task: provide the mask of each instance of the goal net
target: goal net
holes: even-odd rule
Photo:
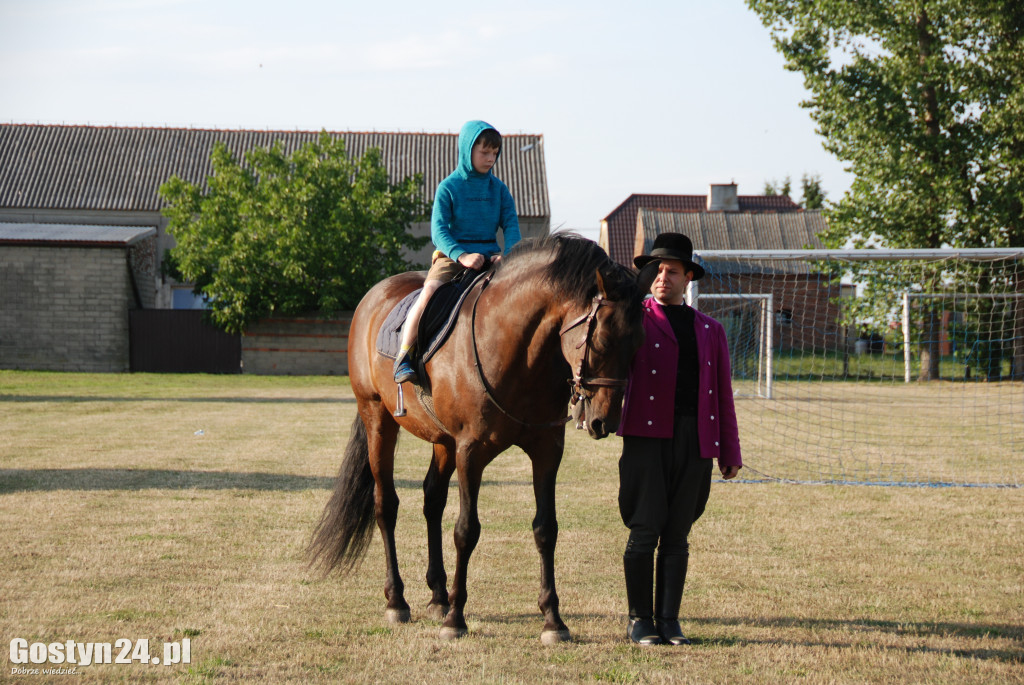
[[[744,462],[753,475],[777,480],[812,483],[1024,486],[1024,249],[872,250],[698,251],[698,256],[708,275],[690,285],[689,302],[722,322],[728,338]]]

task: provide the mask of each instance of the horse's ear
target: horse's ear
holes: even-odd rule
[[[604,279],[599,268],[596,271],[596,283],[598,288],[598,292],[601,297],[605,299],[608,299],[607,291],[604,283]]]
[[[637,285],[641,292],[645,295],[650,292],[651,287],[658,275],[660,260],[653,260],[640,269],[637,279]]]

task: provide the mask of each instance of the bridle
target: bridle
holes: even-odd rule
[[[583,396],[583,389],[588,389],[593,386],[600,387],[623,387],[627,386],[627,380],[593,376],[589,377],[585,376],[587,362],[589,353],[594,322],[598,311],[603,306],[613,306],[613,303],[600,294],[593,296],[591,310],[563,326],[559,333],[560,337],[581,324],[586,326],[586,331],[582,341],[575,346],[577,350],[583,348],[574,376],[569,382],[572,387],[574,395]]]
[[[613,302],[599,294],[594,296],[590,310],[564,325],[559,332],[560,338],[578,326],[585,325],[586,329],[583,339],[575,348],[583,350],[573,377],[567,381],[572,387],[571,404],[575,406],[581,399],[588,402],[594,393],[590,388],[595,387],[625,387],[628,380],[600,377],[585,376],[594,323],[598,310],[604,306],[613,306]],[[524,426],[533,427],[553,427],[565,424],[574,417],[569,416],[548,422],[538,423],[527,422],[516,417],[503,408],[495,396],[492,388],[485,378],[478,351],[475,326],[477,306],[494,272],[492,272],[483,280],[479,294],[474,301],[471,319],[471,339],[477,373],[486,397],[503,415]],[[584,394],[585,389],[590,395]]]

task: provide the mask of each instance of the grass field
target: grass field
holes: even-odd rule
[[[1024,486],[1024,383],[1019,381],[991,383],[914,382],[801,382],[775,380],[772,400],[758,398],[751,382],[740,381],[735,384],[741,443],[753,469],[780,479],[815,482],[844,481],[864,482],[947,483]]]
[[[596,442],[572,430],[559,481],[558,587],[573,642],[551,648],[540,645],[539,564],[529,527],[533,512],[528,460],[513,449],[487,469],[481,496],[482,537],[469,569],[468,637],[451,644],[437,640],[438,624],[425,619],[425,528],[419,508],[428,446],[406,435],[401,441],[396,470],[402,503],[397,540],[414,622],[396,628],[383,621],[383,559],[377,538],[354,575],[322,579],[307,571],[302,552],[325,501],[355,412],[346,378],[310,378],[47,374],[0,371],[0,631],[5,649],[18,637],[32,643],[149,640],[155,656],[163,643],[191,640],[191,663],[167,666],[140,663],[79,666],[75,676],[16,675],[7,654],[0,682],[214,682],[218,681],[440,683],[469,682],[1024,683],[1024,489],[839,487],[714,482],[708,511],[691,535],[691,573],[682,607],[684,629],[697,643],[687,648],[634,648],[626,642],[621,557],[625,534],[616,510],[617,438]],[[453,560],[450,530],[458,506],[454,487],[446,514],[447,560]]]

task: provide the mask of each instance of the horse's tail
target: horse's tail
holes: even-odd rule
[[[375,521],[374,500],[375,483],[370,466],[366,427],[358,413],[352,425],[351,434],[333,491],[306,551],[311,565],[319,567],[326,575],[339,566],[344,566],[346,571],[350,570],[360,558],[370,542],[372,525]]]

